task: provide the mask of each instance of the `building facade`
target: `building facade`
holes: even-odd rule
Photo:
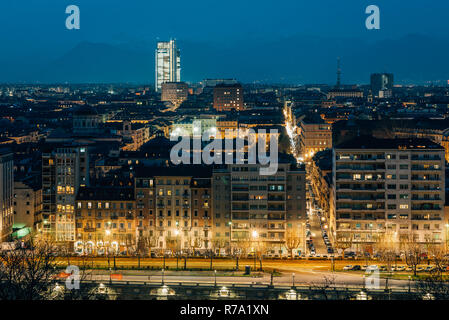
[[[189,89],[188,85],[184,82],[166,82],[162,84],[161,101],[165,101],[170,102],[177,107],[183,103],[188,97],[189,93]]]
[[[321,118],[312,120],[305,118],[300,121],[299,130],[299,139],[300,157],[305,161],[310,161],[311,159],[316,153],[332,147],[332,125],[324,122]]]
[[[180,53],[180,49],[177,47],[176,40],[171,40],[167,42],[158,42],[156,51],[155,56],[155,87],[156,91],[160,91],[162,88],[162,84],[166,82],[181,82],[181,72]]]
[[[370,137],[358,137],[333,148],[333,175],[334,209],[333,218],[336,226],[335,235],[337,247],[361,250],[368,246],[375,251],[376,244],[386,238],[399,244],[412,240],[421,243],[441,243],[444,229],[444,199],[445,177],[444,148],[426,139],[377,139]]]
[[[43,206],[42,211],[42,231],[44,235],[49,236],[57,242],[69,242],[73,243],[75,239],[75,219],[74,215],[75,203],[75,198],[79,187],[88,186],[89,182],[89,160],[87,147],[83,146],[65,145],[49,145],[44,148],[42,155],[42,202]]]
[[[237,164],[229,165],[214,170],[212,182],[214,203],[214,237],[225,243],[230,243],[230,249],[234,253],[262,252],[270,256],[279,256],[288,252],[287,243],[293,243],[297,240],[298,245],[293,248],[299,250],[304,241],[304,223],[306,219],[305,172],[303,168],[298,168],[289,163],[280,163],[277,174],[270,176],[259,176],[259,165]]]
[[[220,111],[226,111],[235,110],[239,111],[244,109],[243,94],[243,89],[240,84],[236,84],[230,85],[221,84],[214,87],[213,95],[214,99],[213,106],[215,110]]]
[[[0,187],[0,200],[1,204],[0,219],[0,242],[8,241],[11,235],[14,221],[13,209],[14,183],[14,176],[13,178],[14,171],[13,154],[6,150],[0,150],[0,176],[1,180]]]

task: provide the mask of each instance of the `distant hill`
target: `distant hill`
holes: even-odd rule
[[[312,37],[299,36],[287,37],[273,41],[255,41],[216,44],[201,42],[196,43],[179,40],[178,44],[181,49],[182,79],[188,81],[198,81],[205,78],[224,77],[236,78],[243,82],[292,83],[335,83],[336,57],[341,57],[343,83],[368,83],[371,72],[394,72],[396,82],[421,83],[430,80],[440,80],[449,79],[449,42],[421,35],[410,35],[397,39],[368,43],[361,39]],[[20,65],[11,65],[11,62],[0,62],[5,71],[0,74],[0,81],[81,82],[129,82],[154,83],[154,54],[155,42],[113,44],[82,42],[56,60],[44,62],[34,65],[27,60]]]

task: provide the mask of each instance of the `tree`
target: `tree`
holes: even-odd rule
[[[396,260],[399,248],[398,247],[398,242],[396,241],[396,237],[394,233],[387,232],[379,238],[377,245],[377,252],[381,261],[385,262],[387,265],[387,270],[390,272],[393,264]]]
[[[285,245],[287,249],[290,253],[292,259],[294,258],[293,251],[294,250],[300,247],[302,240],[301,242],[301,237],[299,232],[300,231],[295,228],[289,227],[286,232],[286,238]]]
[[[422,262],[422,259],[424,252],[421,244],[418,243],[413,235],[414,234],[410,234],[408,238],[405,242],[403,242],[405,260],[407,265],[412,268],[415,277],[417,274],[417,269],[418,265]]]
[[[51,242],[43,241],[36,242],[32,238],[29,242],[29,249],[19,249],[0,253],[0,300],[39,300],[44,299],[50,296],[50,290],[56,270],[54,250],[54,246]]]

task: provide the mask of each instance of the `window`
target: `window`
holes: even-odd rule
[[[408,204],[401,204],[400,207],[400,209],[408,209],[409,205],[408,207]]]

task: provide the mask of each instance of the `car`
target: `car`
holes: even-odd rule
[[[364,271],[366,271],[368,267],[367,265],[363,265],[362,267],[361,265],[361,270]]]
[[[432,272],[437,269],[436,268],[435,266],[427,266],[425,269],[426,272]]]
[[[348,271],[353,270],[354,266],[352,265],[348,265],[344,267],[343,270]]]
[[[379,271],[387,271],[387,267],[385,265],[381,265],[383,266],[380,266]]]
[[[416,269],[417,272],[422,272],[426,269],[424,267],[418,266]]]
[[[406,267],[404,266],[397,266],[396,269],[397,272],[402,272],[406,270]]]
[[[353,269],[351,270],[356,271],[361,270],[361,266],[359,265],[354,265]]]

